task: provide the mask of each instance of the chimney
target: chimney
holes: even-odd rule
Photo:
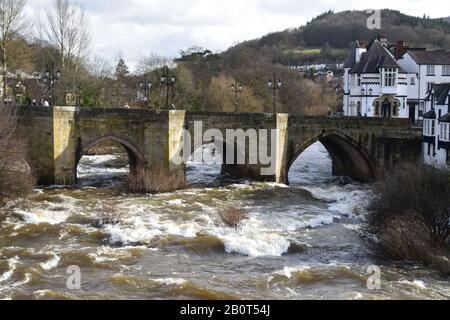
[[[364,41],[357,41],[357,45],[355,55],[355,62],[358,63],[360,62],[362,54],[366,52],[367,50],[366,46]]]
[[[385,32],[381,32],[379,35],[379,40],[383,46],[388,47],[388,38],[386,33]]]
[[[409,48],[409,47],[405,41],[397,41],[395,49],[395,53],[394,54],[396,59],[398,59],[402,57],[406,52]]]

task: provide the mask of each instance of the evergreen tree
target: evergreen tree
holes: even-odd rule
[[[117,84],[117,103],[119,107],[122,106],[121,102],[121,88],[125,82],[125,80],[129,74],[129,70],[123,58],[119,58],[115,71],[116,80]]]

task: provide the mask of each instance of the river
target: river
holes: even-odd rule
[[[355,183],[345,184],[342,180],[331,175],[331,161],[326,150],[318,143],[309,148],[296,162],[290,173],[291,186],[244,181],[221,176],[219,165],[189,164],[188,171],[189,188],[178,192],[155,195],[134,195],[126,193],[121,186],[121,180],[127,173],[127,167],[120,166],[115,156],[84,156],[79,166],[80,183],[72,188],[55,187],[36,190],[28,199],[19,202],[6,214],[0,215],[0,299],[450,299],[449,283],[432,270],[415,265],[385,261],[373,252],[363,232],[364,206],[371,194],[371,186]],[[229,228],[220,221],[219,214],[226,207],[238,207],[249,213],[238,229]],[[367,285],[369,266],[378,266],[381,271],[381,289],[370,290]],[[69,266],[77,266],[81,273],[81,290],[71,290],[67,288]],[[117,215],[119,223],[102,225],[98,222],[102,212]]]

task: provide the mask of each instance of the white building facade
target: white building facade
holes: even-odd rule
[[[368,46],[361,42],[357,41],[352,44],[350,54],[345,64],[344,87],[344,115],[349,116],[401,118],[409,118],[413,121],[422,120],[425,112],[425,100],[431,88],[432,84],[450,82],[450,52],[444,51],[427,51],[423,49],[410,49],[400,40],[395,47],[388,48],[387,38],[376,39]]]
[[[410,117],[414,116],[414,119],[421,120],[423,115],[425,112],[425,100],[429,94],[433,84],[450,83],[450,52],[442,51],[427,51],[424,49],[406,49],[404,54],[396,61],[402,68],[408,72],[408,87],[407,100],[410,111]]]
[[[450,83],[446,83],[444,84],[433,84],[429,93],[425,99],[425,113],[423,116],[424,120],[423,143],[423,163],[439,168],[450,168]]]

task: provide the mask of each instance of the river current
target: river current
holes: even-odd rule
[[[188,168],[189,189],[157,195],[137,195],[126,193],[120,184],[129,169],[115,156],[84,156],[79,166],[79,184],[72,188],[55,187],[38,189],[27,199],[22,200],[0,215],[0,299],[450,299],[450,285],[434,271],[412,264],[386,261],[377,256],[369,244],[363,230],[364,208],[371,194],[371,186],[350,182],[331,175],[331,158],[320,143],[309,148],[296,162],[290,173],[290,186],[239,180],[220,175],[220,165],[190,164]],[[244,210],[249,214],[237,229],[227,227],[220,219],[220,211],[232,207]],[[381,289],[369,290],[367,283],[371,265],[381,269]],[[67,282],[71,265],[80,269],[81,290],[69,290]],[[106,214],[116,217],[117,223],[106,223],[102,218]]]

